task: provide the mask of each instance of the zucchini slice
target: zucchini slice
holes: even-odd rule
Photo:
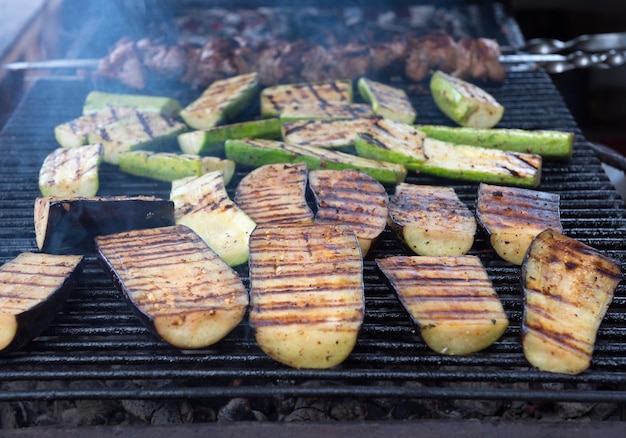
[[[19,349],[46,329],[48,325],[52,322],[73,290],[83,265],[83,255],[55,255],[42,253],[24,252],[0,267],[0,353],[4,354]]]
[[[103,146],[99,144],[69,148],[57,148],[45,158],[39,173],[39,190],[43,196],[89,197],[97,194],[99,187],[99,169],[103,153]]]
[[[342,119],[370,118],[376,115],[369,104],[350,103],[345,104],[339,103],[331,103],[319,101],[314,102],[294,103],[288,105],[281,110],[280,117],[281,124],[301,120],[324,120],[331,119],[335,120]]]
[[[412,124],[417,116],[417,113],[404,90],[363,77],[358,80],[357,86],[359,93],[363,99],[371,104],[374,113],[382,117],[404,123],[408,124]]]
[[[334,367],[344,361],[354,349],[364,316],[364,294],[362,274],[363,268],[359,244],[352,230],[345,224],[272,224],[260,226],[253,232],[250,241],[250,299],[251,305],[249,321],[255,332],[257,343],[265,353],[277,361],[292,367],[317,369]]]
[[[265,165],[255,169],[243,177],[237,187],[234,200],[237,205],[243,210],[259,225],[263,224],[292,222],[301,223],[309,223],[313,222],[314,215],[306,200],[307,178],[307,167],[305,163],[281,163]]]
[[[354,144],[354,140],[357,134],[364,131],[368,131],[379,118],[358,118],[354,119],[343,119],[301,120],[282,124],[282,137],[285,142],[296,145],[312,145],[327,148],[338,148],[350,146]]]
[[[471,255],[461,256],[395,256],[376,259],[377,264],[394,289],[400,301],[420,330],[420,334],[427,345],[435,352],[448,355],[467,355],[488,348],[503,335],[509,325],[509,321],[501,302],[479,258]]]
[[[521,265],[524,257],[533,238],[543,230],[550,228],[558,232],[562,232],[559,207],[560,197],[556,194],[529,189],[483,184],[479,186],[476,204],[476,217],[480,227],[486,235],[491,246],[500,257],[509,262],[516,265]]]
[[[137,111],[131,108],[119,107],[108,107],[97,112],[86,114],[64,123],[57,125],[54,129],[55,137],[57,141],[62,147],[67,148],[79,147],[88,143],[89,134],[104,126],[129,116],[137,114]]]
[[[317,208],[315,218],[316,222],[330,222],[347,224],[354,231],[359,241],[363,256],[367,255],[385,229],[387,224],[389,198],[384,186],[367,174],[352,169],[344,170],[313,170],[309,172],[309,186],[314,197]]]
[[[247,292],[237,273],[222,260],[189,228],[182,226],[172,226],[146,230],[141,230],[96,237],[96,245],[98,258],[132,309],[142,322],[159,338],[180,349],[194,349],[205,348],[223,339],[242,321],[248,306]]]
[[[91,91],[86,98],[83,107],[83,113],[84,115],[112,108],[129,108],[139,112],[155,112],[171,118],[177,118],[182,108],[180,103],[177,99],[169,97],[133,94],[115,93],[110,93],[98,91]]]
[[[524,311],[522,327],[522,343],[525,356],[532,365],[543,371],[574,375],[582,373],[590,366],[598,329],[613,298],[614,291],[621,279],[621,268],[619,263],[603,255],[599,251],[554,230],[546,229],[537,235],[531,243],[522,265],[522,283],[524,294]]]
[[[452,256],[466,254],[473,245],[477,227],[475,217],[469,209],[458,197],[453,188],[449,187],[430,186],[401,183],[396,186],[394,195],[390,197],[388,211],[390,227],[395,231],[401,241],[405,243],[415,254],[433,256]]]

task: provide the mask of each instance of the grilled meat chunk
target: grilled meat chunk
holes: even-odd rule
[[[522,327],[522,343],[525,356],[532,365],[543,371],[576,375],[586,370],[590,365],[598,329],[613,298],[614,291],[621,279],[621,268],[619,263],[605,256],[595,249],[551,229],[546,229],[537,235],[532,242],[522,264],[522,283],[524,294],[524,311]]]
[[[18,349],[37,336],[54,320],[65,301],[72,291],[82,269],[83,261],[83,255],[54,255],[42,253],[25,252],[0,267],[0,353],[4,354]]]
[[[246,290],[237,273],[203,242],[201,238],[187,227],[178,225],[147,230],[139,230],[96,237],[97,256],[111,276],[115,284],[140,320],[155,334],[173,346],[183,349],[195,349],[204,348],[218,342],[231,332],[242,320],[247,309],[248,297]]]
[[[494,185],[482,183],[479,187],[476,204],[476,217],[479,225],[486,234],[493,249],[503,259],[516,265],[521,265],[524,257],[533,238],[542,231],[549,228],[562,233],[559,205],[560,199],[559,195],[535,190]]]
[[[275,224],[260,226],[253,232],[250,241],[250,324],[254,329],[257,342],[263,351],[277,361],[296,368],[330,368],[343,362],[353,350],[362,324],[364,313],[364,299],[361,252],[356,236],[347,225],[314,223],[310,224]]]
[[[455,256],[396,256],[376,259],[377,264],[396,292],[400,301],[420,330],[421,337],[431,349],[441,354],[454,355],[467,355],[484,349],[490,346],[503,335],[509,324],[508,320],[498,296],[479,258],[471,255]]]

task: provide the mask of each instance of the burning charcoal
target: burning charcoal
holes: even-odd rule
[[[217,422],[255,421],[256,417],[251,408],[249,401],[244,398],[235,398],[230,401],[218,411],[217,418]]]

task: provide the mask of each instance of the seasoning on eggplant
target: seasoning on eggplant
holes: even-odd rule
[[[400,301],[420,330],[420,334],[427,345],[437,353],[449,355],[466,355],[488,348],[503,335],[509,325],[509,321],[501,302],[479,258],[471,255],[461,256],[395,256],[376,259],[377,264],[396,292]]]
[[[95,144],[71,148],[59,148],[50,153],[44,160],[39,172],[39,191],[44,196],[68,196],[87,197],[96,195],[99,188],[99,169],[103,153],[103,148],[101,144]]]
[[[305,162],[309,170],[322,169],[332,169],[336,170],[351,169],[357,169],[371,176],[382,183],[395,184],[404,180],[407,173],[406,167],[402,165],[369,159],[346,153],[312,146],[300,145],[293,145],[279,141],[256,139],[249,139],[245,140],[227,140],[225,144],[226,156],[239,164],[251,166],[259,166],[272,163],[282,163]]]
[[[256,120],[241,122],[218,126],[204,130],[196,130],[183,133],[178,136],[178,143],[181,150],[186,153],[191,154],[205,155],[222,153],[224,148],[224,142],[228,139],[257,138],[280,139],[282,135],[281,130],[281,121],[277,118],[267,118],[269,119]]]
[[[367,174],[352,169],[344,170],[314,170],[309,172],[309,186],[313,194],[317,208],[315,218],[315,222],[330,222],[343,223],[351,227],[358,239],[363,256],[367,255],[372,247],[386,228],[387,223],[389,198],[384,186]]]
[[[357,86],[360,94],[363,99],[371,104],[374,113],[382,117],[404,123],[410,124],[414,122],[417,115],[416,111],[409,99],[406,93],[403,89],[395,87],[363,77],[358,80]]]
[[[89,134],[104,126],[129,116],[137,114],[137,111],[131,108],[123,107],[108,107],[94,113],[85,114],[70,121],[59,124],[54,129],[55,137],[57,141],[62,147],[67,148],[79,147],[88,143],[88,138]]]
[[[537,235],[532,242],[522,264],[522,283],[524,294],[524,312],[522,326],[522,343],[525,356],[532,365],[543,371],[574,375],[582,373],[590,366],[598,329],[613,298],[614,292],[621,279],[621,268],[619,263],[609,258],[590,246],[550,229],[546,229]]]
[[[116,286],[139,318],[152,332],[168,343],[180,349],[196,349],[208,347],[223,339],[242,321],[248,306],[247,292],[237,273],[203,242],[199,236],[186,226],[175,226],[132,231],[96,237],[97,256],[111,276]]]
[[[205,157],[197,155],[187,154],[180,154],[168,152],[158,152],[139,150],[120,153],[118,158],[120,170],[130,174],[169,182],[191,176],[200,176],[210,171],[222,171],[225,185],[229,183],[235,171],[235,165],[234,161],[217,157]]]
[[[18,349],[43,332],[58,314],[66,300],[74,288],[78,276],[82,269],[83,255],[55,255],[42,253],[24,252],[12,260],[7,262],[0,267],[0,353],[4,354]]]
[[[190,177],[173,181],[169,198],[174,202],[176,224],[186,225],[197,233],[207,244],[214,251],[230,266],[235,266],[247,262],[249,255],[248,242],[252,231],[257,225],[248,215],[231,200],[225,188],[223,174],[219,171],[213,171],[198,177]]]
[[[399,238],[403,242],[415,253],[419,255],[438,256],[452,256],[465,254],[472,248],[477,228],[475,217],[469,209],[458,197],[454,189],[450,187],[419,185],[402,183],[396,186],[394,195],[390,197],[388,210],[389,214],[389,225],[395,231]]]
[[[175,138],[187,129],[184,124],[160,114],[148,112],[144,113],[137,113],[101,127],[92,132],[88,136],[88,143],[101,143],[104,148],[103,161],[107,163],[117,165],[119,154],[127,151],[143,149],[156,149],[169,140]]]
[[[94,248],[93,240],[95,236],[115,233],[135,229],[160,227],[174,224],[174,203],[168,200],[147,196],[116,196],[112,197],[40,197],[35,200],[34,213],[34,222],[37,247],[43,252],[55,254],[80,254],[91,253]]]
[[[83,114],[89,114],[111,108],[129,108],[141,112],[155,112],[171,118],[177,118],[182,108],[180,102],[176,99],[171,97],[134,94],[116,93],[110,93],[99,91],[91,91],[86,98],[83,107]]]
[[[250,241],[250,294],[251,306],[249,319],[259,345],[264,352],[277,361],[295,368],[330,368],[343,362],[353,350],[363,321],[364,311],[363,267],[359,244],[353,231],[347,225],[314,223],[310,224],[272,224],[260,226],[253,232]]]
[[[433,99],[440,110],[452,120],[462,126],[478,128],[491,128],[501,121],[504,113],[504,108],[494,97],[478,86],[462,79],[437,70],[431,77],[430,88]]]
[[[303,104],[319,102],[321,104],[333,103],[348,104],[353,102],[352,80],[335,80],[335,81],[312,83],[297,83],[276,85],[264,88],[260,94],[260,103],[261,115],[263,118],[272,117],[279,117],[282,110],[287,106],[293,103],[299,103]]]
[[[202,93],[200,97],[181,110],[180,115],[187,125],[195,129],[209,129],[224,121],[231,119],[245,109],[258,94],[260,86],[257,73],[247,73],[215,81]]]
[[[282,137],[285,142],[296,145],[311,145],[326,148],[338,148],[350,146],[354,144],[354,139],[359,132],[368,131],[373,124],[379,119],[375,117],[367,118],[339,119],[305,120],[299,120],[282,124]]]
[[[520,266],[533,238],[543,230],[550,228],[558,232],[562,232],[562,226],[560,220],[559,195],[535,190],[486,184],[479,185],[476,207],[476,217],[479,225],[486,235],[491,246],[500,257],[509,262],[516,265]]]
[[[284,107],[280,113],[280,122],[285,123],[300,120],[328,120],[367,118],[376,116],[370,105],[361,103],[331,103],[319,101],[299,103],[301,102],[292,103]]]
[[[279,163],[265,165],[253,170],[242,178],[237,187],[234,200],[237,205],[251,217],[258,225],[262,224],[291,222],[304,223],[309,223],[313,222],[314,215],[306,200],[307,179],[308,173],[306,163]]]

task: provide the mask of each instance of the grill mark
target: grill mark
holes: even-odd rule
[[[540,326],[525,325],[524,330],[527,333],[533,333],[538,337],[552,342],[564,348],[586,357],[591,357],[591,353],[590,353],[592,346],[580,339],[576,339],[566,333],[558,333],[553,331],[549,331]]]

